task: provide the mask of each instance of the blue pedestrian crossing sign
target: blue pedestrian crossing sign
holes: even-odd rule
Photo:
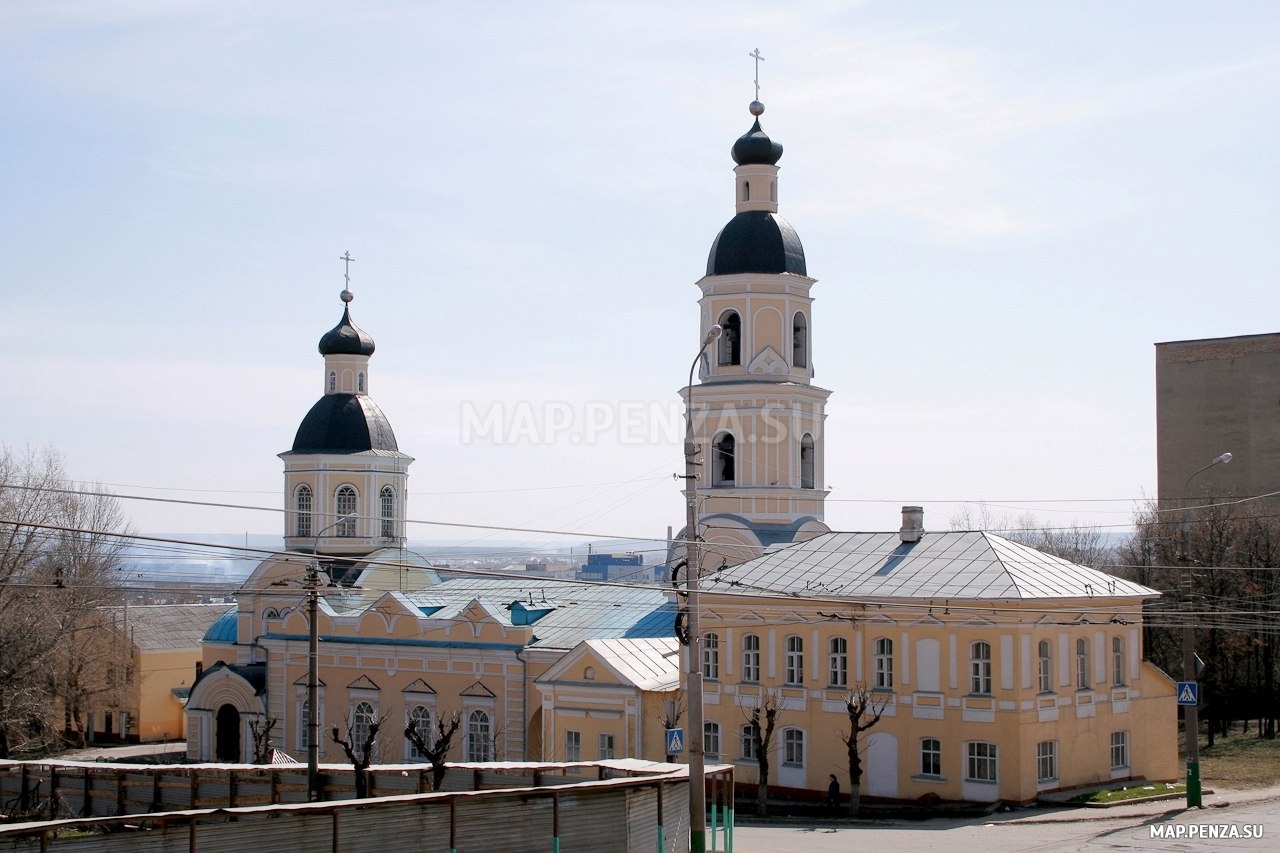
[[[1198,703],[1198,683],[1193,681],[1177,682],[1177,704],[1181,706],[1196,706]]]
[[[676,728],[666,730],[666,754],[671,755],[681,754],[684,750],[683,739],[683,729]]]

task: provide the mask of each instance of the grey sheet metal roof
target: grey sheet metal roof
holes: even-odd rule
[[[428,589],[405,595],[406,599],[421,608],[439,608],[429,612],[432,619],[458,618],[473,600],[479,600],[495,618],[513,626],[512,607],[519,602],[526,612],[548,611],[525,624],[531,624],[534,639],[530,647],[568,649],[587,639],[635,637],[674,637],[674,607],[663,590],[657,587],[627,587],[519,578],[505,579],[459,578],[445,581]]]
[[[107,617],[119,630],[126,624],[138,648],[143,651],[184,650],[198,650],[207,631],[224,615],[230,615],[233,627],[236,605],[219,604],[151,605],[130,606],[127,610],[121,607],[103,608]]]
[[[620,638],[587,640],[587,646],[612,667],[629,683],[645,691],[665,691],[677,689],[680,685],[680,659],[678,641],[673,636],[664,638]]]
[[[897,533],[829,533],[727,569],[703,583],[708,591],[771,592],[826,597],[961,600],[967,599],[1006,600],[1118,597],[1157,597],[1158,591],[1027,547],[990,533],[975,531],[926,533],[917,543],[903,543]]]

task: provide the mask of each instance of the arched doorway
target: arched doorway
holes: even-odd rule
[[[218,710],[216,716],[215,753],[216,761],[234,763],[241,761],[240,751],[241,741],[240,713],[232,704],[223,704]]]

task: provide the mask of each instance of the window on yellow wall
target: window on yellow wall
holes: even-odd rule
[[[1038,655],[1037,659],[1038,673],[1038,688],[1040,693],[1052,693],[1052,664],[1051,643],[1047,640],[1041,640],[1038,644]]]
[[[721,740],[719,724],[711,721],[704,722],[704,756],[707,760],[718,761],[720,754],[720,748]]]
[[[296,516],[296,535],[300,537],[307,537],[312,536],[312,491],[308,485],[304,484],[298,487],[295,498]]]
[[[1076,673],[1077,689],[1086,690],[1091,687],[1091,680],[1089,670],[1089,656],[1088,641],[1084,638],[1076,640]]]
[[[1129,768],[1129,737],[1127,731],[1111,732],[1111,744],[1110,748],[1111,762],[1111,770],[1117,770]]]
[[[342,485],[335,494],[335,514],[340,517],[351,515],[357,511],[358,501],[358,496],[354,487],[349,485]],[[356,518],[349,518],[338,522],[335,528],[335,536],[348,538],[356,536]]]
[[[721,316],[719,322],[722,332],[717,345],[718,364],[724,366],[741,365],[741,346],[742,326],[739,314],[735,311],[726,311]]]
[[[1057,741],[1044,741],[1037,744],[1037,781],[1041,783],[1055,781],[1058,777]]]
[[[565,761],[581,761],[581,731],[567,730],[565,733]]]
[[[375,710],[370,703],[362,701],[356,704],[352,711],[351,724],[351,743],[352,751],[359,757],[363,757],[366,744],[369,740],[375,716]],[[376,742],[370,746],[372,755],[376,755]]]
[[[421,736],[427,746],[431,747],[433,742],[432,733],[432,723],[430,710],[422,705],[416,705],[410,711],[408,717],[408,726],[412,726]],[[427,756],[421,753],[413,743],[406,738],[408,755],[411,761],[422,761],[427,760]]]
[[[829,640],[829,669],[828,684],[833,687],[848,687],[848,661],[847,640],[843,637],[834,637]]]
[[[482,762],[490,760],[491,733],[489,715],[483,711],[475,710],[469,714],[466,747],[467,761]]]
[[[800,453],[800,483],[802,489],[815,489],[815,444],[811,435],[805,434],[802,439]]]
[[[383,487],[380,493],[380,507],[381,511],[380,534],[381,538],[394,538],[396,523],[396,502],[395,489],[388,485]]]
[[[792,344],[792,362],[793,366],[801,368],[807,367],[808,340],[807,329],[807,320],[803,312],[796,312],[793,317]]]
[[[784,668],[786,685],[803,685],[804,677],[803,673],[804,667],[804,660],[803,639],[795,634],[786,638],[785,664]]]
[[[704,678],[715,680],[719,678],[719,639],[717,633],[709,632],[703,635],[702,661]]]
[[[988,782],[998,782],[998,748],[996,744],[981,742],[969,742],[967,746],[966,779],[969,781]]]
[[[874,689],[891,690],[894,685],[893,668],[893,641],[888,638],[877,638],[874,643]]]
[[[784,764],[795,766],[803,766],[805,762],[805,738],[803,730],[794,728],[788,728],[783,731],[783,760]]]
[[[736,441],[733,435],[725,433],[717,437],[713,445],[712,473],[712,486],[734,486],[736,482]]]
[[[756,741],[758,733],[758,726],[749,723],[741,727],[740,734],[741,755],[743,759],[754,759],[757,757],[756,746]]]
[[[971,666],[971,694],[988,695],[992,693],[992,674],[991,645],[983,640],[971,644],[970,662]]]
[[[760,682],[760,639],[758,635],[748,634],[743,637],[742,646],[742,682]]]
[[[1124,642],[1122,637],[1113,637],[1112,644],[1112,684],[1115,686],[1123,686],[1125,683],[1124,672]]]
[[[600,760],[609,760],[615,758],[615,741],[613,733],[601,733],[598,739]]]
[[[922,738],[921,743],[921,752],[920,771],[921,775],[928,776],[940,777],[942,764],[941,755],[941,745],[940,740],[933,738]]]

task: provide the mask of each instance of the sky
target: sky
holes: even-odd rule
[[[697,288],[713,238],[733,214],[732,142],[750,128],[757,47],[763,128],[782,145],[779,210],[803,239],[816,300],[810,329],[817,384],[831,390],[826,431],[827,523],[836,530],[896,530],[901,504],[924,505],[926,528],[943,529],[967,504],[989,514],[1124,530],[1136,506],[1155,494],[1154,342],[1278,331],[1280,7],[1270,2],[635,2],[241,2],[237,0],[11,0],[0,5],[0,228],[4,232],[6,405],[0,408],[0,438],[9,448],[55,447],[73,478],[108,486],[140,532],[280,533],[283,452],[323,386],[317,339],[340,319],[344,252],[351,252],[352,318],[376,339],[369,389],[411,456],[410,538],[545,545],[575,538],[658,537],[683,524],[678,393],[698,344]]]

